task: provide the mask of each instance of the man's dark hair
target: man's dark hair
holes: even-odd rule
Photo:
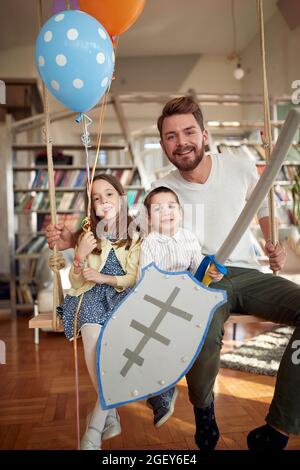
[[[172,116],[178,114],[192,114],[199,125],[202,131],[204,130],[204,121],[202,112],[198,103],[194,101],[191,97],[179,97],[181,98],[176,98],[169,101],[164,107],[161,115],[158,119],[157,124],[161,139],[162,137],[162,132],[163,122],[166,117]]]

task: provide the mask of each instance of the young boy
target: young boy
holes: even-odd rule
[[[174,191],[167,187],[160,186],[154,189],[145,197],[144,204],[148,214],[150,233],[144,240],[141,246],[139,268],[141,273],[142,268],[153,262],[161,269],[165,271],[175,272],[189,270],[194,274],[202,261],[203,257],[198,239],[193,233],[180,227],[183,212],[177,195]],[[178,395],[177,387],[172,388],[157,396],[152,397],[147,400],[147,406],[153,409],[154,417],[154,426],[159,427],[167,421],[169,417],[173,414],[175,402]],[[209,274],[215,282],[221,280],[223,276],[222,274],[213,270],[209,270]]]

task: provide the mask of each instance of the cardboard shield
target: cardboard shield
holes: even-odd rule
[[[171,273],[159,270],[153,262],[143,270],[141,279],[132,292],[119,305],[101,332],[97,346],[97,367],[99,391],[102,409],[110,409],[135,401],[142,400],[167,390],[178,382],[189,370],[201,349],[215,310],[227,301],[226,291],[207,288],[193,277],[189,271]]]

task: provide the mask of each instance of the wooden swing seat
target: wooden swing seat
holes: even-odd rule
[[[39,292],[37,300],[34,305],[34,315],[29,321],[29,328],[34,330],[34,343],[39,345],[39,330],[42,329],[51,332],[64,332],[62,327],[55,329],[53,327],[53,310],[52,312],[53,298],[52,291],[43,289]]]
[[[45,312],[37,315],[30,319],[29,324],[29,328],[40,328],[52,330],[52,319],[53,317],[52,312]]]

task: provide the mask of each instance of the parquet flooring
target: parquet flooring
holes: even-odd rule
[[[5,341],[7,350],[7,365],[0,365],[0,449],[74,449],[76,445],[75,430],[75,404],[72,345],[66,341],[62,334],[42,333],[39,347],[33,344],[33,332],[28,329],[28,317],[20,317],[16,320],[0,318],[0,339]],[[218,377],[215,390],[216,414],[221,436],[217,449],[246,449],[246,435],[251,429],[264,423],[264,418],[273,394],[274,378],[222,369]],[[142,402],[119,408],[122,426],[122,434],[104,443],[103,449],[195,449],[193,409],[188,400],[186,383],[184,379],[179,384],[180,394],[173,417],[159,429],[153,428],[151,412]],[[81,342],[79,342],[80,402],[81,426],[83,432],[85,425],[85,416],[92,407],[96,398],[84,365]],[[265,328],[263,324],[238,326],[238,340],[258,333]],[[288,449],[300,449],[300,437],[290,437]],[[231,347],[231,326],[228,326],[224,343],[226,348]]]

